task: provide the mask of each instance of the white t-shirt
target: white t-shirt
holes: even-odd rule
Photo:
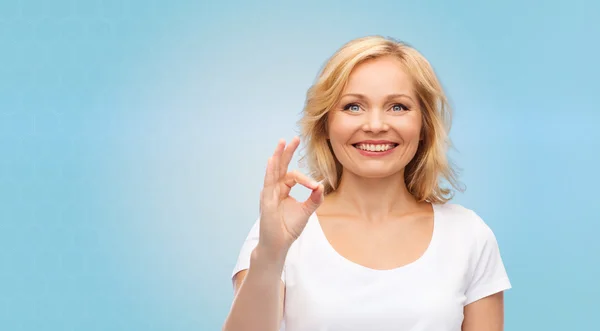
[[[433,204],[434,216],[434,231],[429,247],[419,259],[405,266],[388,270],[377,270],[368,268],[346,259],[331,246],[323,232],[315,213],[311,216],[303,232],[289,250],[282,275],[286,290],[282,331],[339,331],[360,330],[381,331],[385,330],[420,331],[461,331],[464,306],[489,295],[511,288],[501,257],[495,236],[487,224],[474,212],[457,204]],[[259,223],[257,219],[242,247],[232,275],[249,267],[250,255],[258,241]]]

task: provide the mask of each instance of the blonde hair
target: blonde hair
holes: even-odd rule
[[[407,189],[419,201],[428,201],[434,203],[444,203],[451,199],[454,193],[450,188],[442,187],[440,180],[446,180],[454,189],[459,190],[456,171],[446,156],[446,151],[452,146],[449,136],[452,115],[447,99],[431,65],[417,50],[402,42],[380,36],[367,36],[350,41],[341,47],[325,64],[319,74],[315,83],[308,89],[302,118],[299,122],[301,135],[305,145],[305,152],[300,161],[307,164],[310,176],[318,181],[324,180],[325,194],[329,194],[335,190],[342,176],[342,166],[334,155],[327,139],[327,113],[336,105],[354,67],[367,60],[385,56],[393,56],[400,60],[404,68],[414,80],[415,91],[423,114],[422,140],[413,159],[406,166],[404,176]]]

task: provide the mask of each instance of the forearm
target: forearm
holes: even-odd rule
[[[229,314],[225,322],[223,329],[225,331],[274,331],[279,330],[279,326],[281,317],[283,300],[283,294],[281,290],[281,275],[285,258],[277,258],[270,256],[258,246],[252,254],[248,271],[239,288],[236,294]]]

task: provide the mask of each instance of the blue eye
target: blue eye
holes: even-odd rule
[[[396,112],[397,111],[404,111],[408,110],[408,107],[404,106],[406,105],[400,104],[395,104],[394,106],[393,104],[392,110]]]
[[[350,103],[343,107],[344,110],[348,110],[352,112],[356,112],[360,111],[360,106],[354,103]]]

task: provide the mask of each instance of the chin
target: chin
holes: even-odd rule
[[[365,167],[356,171],[352,171],[355,175],[362,178],[375,179],[383,179],[392,177],[398,175],[402,173],[402,171],[398,169],[387,169],[380,167]]]

